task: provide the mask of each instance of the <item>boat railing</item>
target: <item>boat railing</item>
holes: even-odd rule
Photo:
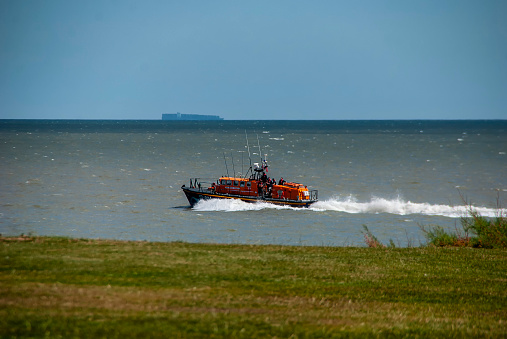
[[[207,191],[210,186],[214,183],[214,180],[209,178],[190,178],[190,188],[197,189],[200,191]],[[208,180],[212,180],[211,181],[207,181]],[[205,180],[207,180],[206,181],[202,181]]]
[[[309,193],[310,200],[318,200],[318,190],[310,190]]]

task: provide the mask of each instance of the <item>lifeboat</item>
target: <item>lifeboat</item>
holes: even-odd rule
[[[223,176],[215,180],[209,181],[199,178],[191,178],[189,186],[183,185],[181,187],[192,207],[201,200],[214,199],[236,199],[250,203],[263,202],[281,205],[286,205],[294,207],[307,207],[314,203],[318,200],[318,190],[310,190],[305,185],[293,182],[286,182],[281,179],[277,182],[267,176],[267,161],[263,160],[261,166],[257,163],[250,167],[247,173],[252,173],[247,177]]]

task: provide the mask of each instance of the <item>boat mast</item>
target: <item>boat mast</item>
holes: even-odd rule
[[[223,155],[226,168],[227,174],[227,176],[229,176],[227,164],[225,156],[225,152],[223,152]]]
[[[234,161],[233,157],[233,153],[231,151],[231,156],[233,169],[234,177],[236,177],[235,170]]]
[[[251,154],[250,152],[248,139],[246,130],[245,129],[245,134],[247,146],[249,157],[250,166],[249,169],[246,174],[248,174],[248,171],[251,171],[253,175],[252,166]],[[245,176],[246,178],[246,175]]]
[[[248,139],[246,129],[245,132],[246,140],[248,152],[249,155],[250,167],[252,166],[251,160],[251,156],[250,152]]]
[[[260,163],[262,167],[263,164],[262,155],[259,139],[258,135],[257,133],[257,138],[259,151]]]

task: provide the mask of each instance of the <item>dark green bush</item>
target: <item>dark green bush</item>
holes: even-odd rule
[[[442,228],[443,227],[436,225],[438,226],[431,226],[428,228],[423,227],[425,226],[420,226],[424,233],[428,241],[428,245],[431,245],[441,247],[466,247],[471,245],[472,238],[469,236],[467,231],[462,232],[456,228],[456,231],[453,233],[449,233]]]
[[[463,228],[468,230],[475,235],[472,239],[472,247],[497,248],[507,248],[507,218],[504,216],[498,216],[493,219],[488,219],[477,214],[469,218],[462,218],[462,222]]]

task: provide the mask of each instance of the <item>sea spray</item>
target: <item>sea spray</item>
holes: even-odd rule
[[[440,216],[454,218],[458,218],[464,216],[467,211],[467,206],[456,206],[425,203],[416,203],[404,200],[399,197],[392,199],[373,197],[368,202],[359,202],[354,197],[350,196],[343,199],[337,198],[332,198],[328,200],[320,201],[312,205],[312,209],[319,210],[334,211],[350,213],[362,213],[375,214],[386,213],[398,215],[410,215],[416,214],[433,216]],[[496,216],[497,210],[485,207],[474,207],[482,216],[492,217]]]
[[[255,203],[248,203],[235,199],[213,199],[200,201],[193,209],[197,211],[216,211],[225,212],[258,211],[268,209],[303,211],[308,210],[316,212],[331,211],[348,213],[353,214],[374,214],[387,213],[395,215],[416,215],[439,216],[454,218],[458,218],[464,216],[467,211],[467,206],[457,206],[423,203],[415,203],[410,201],[406,201],[399,197],[395,199],[388,199],[376,197],[372,197],[370,201],[362,202],[358,201],[352,195],[345,198],[336,197],[317,202],[308,209],[277,205],[263,202]],[[482,215],[488,217],[496,217],[497,210],[485,207],[473,207]]]
[[[276,205],[268,203],[263,202],[253,203],[249,203],[236,199],[210,199],[208,200],[200,200],[193,208],[193,210],[210,212],[210,211],[225,212],[253,211],[259,211],[265,209],[295,209],[291,207],[283,205]]]

